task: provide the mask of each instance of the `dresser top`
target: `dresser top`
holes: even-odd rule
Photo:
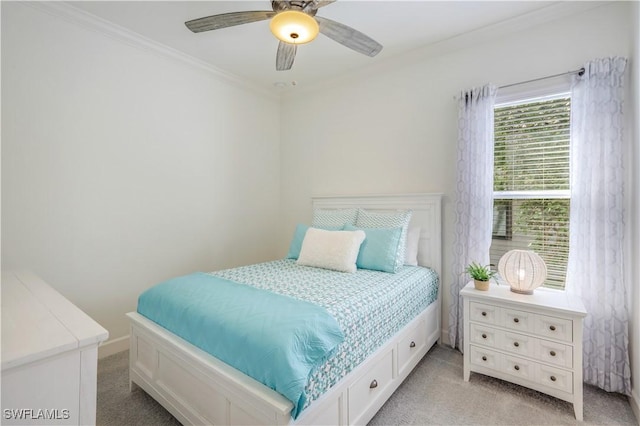
[[[1,348],[2,370],[4,370],[52,356],[56,354],[103,342],[108,336],[108,332],[95,321],[34,274],[26,271],[2,271],[1,302],[2,333]]]
[[[542,288],[538,288],[530,295],[516,293],[511,291],[509,285],[499,285],[492,281],[488,291],[475,290],[473,280],[463,288],[460,293],[462,296],[489,303],[498,301],[503,303],[507,303],[525,308],[543,308],[554,311],[582,316],[587,315],[584,305],[577,295],[572,296],[564,291]]]

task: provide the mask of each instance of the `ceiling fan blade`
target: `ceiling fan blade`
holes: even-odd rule
[[[276,70],[280,71],[289,70],[292,66],[296,55],[297,45],[287,43],[280,41],[277,51],[276,62]]]
[[[383,49],[382,45],[364,34],[348,26],[329,19],[316,16],[315,18],[319,24],[320,32],[335,41],[349,48],[358,52],[372,57],[377,55]]]
[[[272,18],[276,13],[272,11],[242,11],[240,12],[234,12],[215,15],[192,20],[184,22],[188,29],[195,33],[220,29],[243,24],[265,20]]]
[[[328,5],[333,3],[337,0],[311,0],[304,6],[303,11],[306,12],[312,11]]]

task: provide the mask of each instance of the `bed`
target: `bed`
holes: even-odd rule
[[[137,385],[148,393],[184,424],[366,424],[408,375],[430,348],[440,337],[440,292],[437,286],[433,291],[431,304],[417,308],[398,330],[394,329],[384,336],[385,343],[368,351],[364,360],[358,359],[349,369],[334,377],[325,377],[323,368],[314,370],[315,384],[304,389],[309,395],[307,403],[298,407],[282,395],[136,312],[127,314],[131,323],[130,344],[130,385],[133,390]],[[312,199],[313,208],[325,210],[359,208],[374,212],[411,210],[411,227],[420,227],[417,262],[420,266],[430,268],[436,276],[441,276],[441,196],[437,194],[409,194],[405,195],[318,197]],[[251,275],[267,276],[265,271],[275,266],[296,272],[295,262],[285,259],[279,261],[213,273],[221,278],[241,282]],[[402,273],[395,274],[397,279],[421,274],[427,268],[403,267]],[[318,383],[323,383],[328,389],[319,389]],[[358,351],[342,351],[344,356]],[[396,306],[409,304],[393,302]]]

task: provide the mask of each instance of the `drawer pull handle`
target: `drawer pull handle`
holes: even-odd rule
[[[550,351],[550,356],[554,357],[556,356],[556,352],[554,351]]]
[[[484,317],[488,316],[486,315],[488,314],[484,311],[480,314]]]
[[[416,346],[415,342],[413,341],[411,341],[410,346],[409,344],[410,348],[415,348]]]
[[[486,356],[482,356],[482,360],[485,361],[487,361],[487,357]]]
[[[515,318],[512,320],[516,323],[519,323],[519,318]]]
[[[518,342],[514,342],[513,344],[515,347],[519,347],[519,343]]]
[[[550,380],[554,382],[557,380],[555,376],[550,376]]]
[[[370,384],[370,389],[372,389],[377,388],[378,384],[376,380],[374,379]]]
[[[519,371],[520,369],[521,368],[517,365],[515,365],[514,368],[516,371]]]
[[[488,338],[487,337],[487,336],[484,332],[482,335],[483,340],[484,339]]]
[[[552,325],[548,328],[552,331],[555,331],[556,329],[557,328],[553,325]]]

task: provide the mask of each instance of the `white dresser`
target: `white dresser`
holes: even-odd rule
[[[583,421],[582,328],[582,320],[587,313],[581,301],[570,297],[564,292],[538,288],[532,296],[511,292],[508,285],[491,284],[489,291],[475,290],[472,281],[461,292],[464,302],[464,380],[468,381],[472,371],[515,383],[573,403],[576,420]]]
[[[2,363],[1,390],[2,424],[59,425],[87,425],[96,423],[97,346],[108,337],[108,332],[54,289],[32,273],[26,272],[3,271],[1,287],[2,332],[1,337],[1,357]]]

